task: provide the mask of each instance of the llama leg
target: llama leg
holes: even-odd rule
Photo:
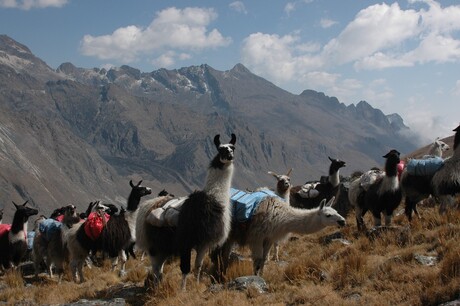
[[[358,230],[360,231],[364,229],[365,228],[364,224],[363,215],[364,217],[364,212],[362,208],[357,206],[356,208],[355,206],[355,214],[357,225]]]
[[[391,212],[389,215],[388,212],[385,216],[385,226],[391,226],[391,222],[392,216]]]
[[[252,245],[251,249],[253,264],[253,269],[254,275],[260,276],[261,268],[262,266],[263,268],[263,261],[264,261],[263,257],[264,249],[263,251],[263,246],[262,244],[258,244],[253,246]]]
[[[208,249],[207,247],[203,247],[198,250],[197,251],[195,262],[195,266],[197,282],[198,284],[200,281],[201,275],[201,271],[203,262],[206,252]]]
[[[118,266],[118,256],[114,256],[116,257],[112,257],[111,260],[111,270],[114,271],[115,271],[117,266]]]
[[[412,212],[415,211],[416,211],[416,204],[414,204],[414,201],[408,197],[406,197],[405,200],[405,214],[408,219],[409,222],[413,221],[412,220]]]
[[[125,250],[121,250],[118,257],[119,258],[121,259],[121,266],[119,274],[121,278],[122,277],[126,275],[126,270],[125,270],[127,258],[127,252],[126,254]]]
[[[229,259],[230,255],[233,245],[233,243],[228,240],[227,240],[222,247],[219,247],[215,249],[211,252],[211,260],[214,266],[215,273],[216,273],[215,277],[217,278],[219,282],[222,282],[224,278],[223,277],[226,272],[229,265]]]
[[[83,273],[83,270],[84,260],[79,260],[78,263],[77,267],[80,281],[80,283],[86,282],[85,281]]]
[[[163,272],[163,268],[166,258],[161,256],[150,256],[151,265],[152,269],[152,273],[149,275],[145,281],[145,286],[148,287],[154,287],[162,280]]]
[[[75,283],[77,283],[78,277],[77,268],[77,264],[78,264],[76,260],[72,259],[70,262],[70,265],[72,277]]]
[[[442,214],[446,213],[447,209],[450,207],[454,207],[455,203],[455,199],[451,196],[449,195],[439,196],[440,207],[439,208],[439,213]]]
[[[379,211],[373,210],[372,213],[374,221],[374,226],[377,227],[377,226],[381,226],[381,213]]]
[[[180,257],[180,268],[182,273],[182,277],[181,288],[184,292],[186,289],[186,278],[188,274],[189,274],[191,269],[190,265],[191,257],[191,249],[185,249],[187,250],[182,250]]]

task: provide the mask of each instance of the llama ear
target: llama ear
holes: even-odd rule
[[[235,145],[236,141],[236,136],[233,132],[231,135],[231,137],[230,144]]]
[[[332,158],[328,156],[328,158],[332,163],[333,161],[333,159]]]
[[[326,207],[332,207],[333,204],[335,200],[335,196],[333,196],[328,202],[326,205]]]
[[[142,181],[141,179],[137,184],[136,187],[139,187],[141,185]]]
[[[278,179],[278,175],[275,173],[271,171],[268,171],[268,175],[269,174],[273,176],[277,179]]]
[[[132,181],[131,179],[129,183],[132,188],[134,188],[134,186]]]
[[[221,144],[220,141],[220,134],[217,134],[214,138],[214,143],[217,148],[219,148],[220,144]]]
[[[24,206],[28,203],[28,200],[27,200],[21,205]]]
[[[293,169],[291,168],[290,168],[286,175],[286,176],[290,176],[291,173]]]
[[[17,210],[19,206],[13,201],[12,202],[16,208]]]
[[[319,208],[320,211],[324,208],[326,201],[325,197],[323,200],[321,200]]]

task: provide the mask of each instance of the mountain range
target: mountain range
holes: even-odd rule
[[[328,173],[329,163],[328,156],[346,161],[347,165],[341,173],[346,175],[354,171],[382,165],[384,161],[382,156],[394,147],[404,154],[412,151],[419,146],[399,114],[386,115],[365,101],[347,106],[333,97],[308,89],[297,96],[254,74],[240,63],[227,71],[218,71],[206,64],[171,70],[161,69],[146,73],[127,65],[110,69],[80,68],[65,62],[55,70],[33,54],[28,47],[5,35],[0,36],[0,205],[5,209],[5,219],[12,215],[14,208],[10,201],[21,203],[27,200],[46,216],[55,208],[71,203],[84,211],[90,201],[97,199],[123,205],[130,191],[129,180],[142,180],[156,192],[164,188],[177,195],[184,195],[203,186],[209,161],[216,152],[213,142],[214,135],[221,134],[222,142],[229,141],[231,132],[237,134],[234,186],[241,189],[263,186],[274,186],[274,180],[266,172],[284,173],[292,167],[292,182],[295,186]]]

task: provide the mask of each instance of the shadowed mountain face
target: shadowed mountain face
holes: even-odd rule
[[[99,199],[124,205],[130,189],[129,179],[138,180],[158,191],[164,188],[178,196],[203,187],[207,166],[215,151],[212,140],[215,134],[221,134],[222,141],[228,141],[232,132],[237,135],[234,186],[238,188],[255,188],[259,186],[274,186],[273,178],[266,173],[270,170],[281,173],[293,167],[292,182],[296,185],[328,173],[329,164],[328,156],[346,161],[348,166],[340,172],[345,175],[359,169],[366,169],[383,163],[381,156],[394,147],[403,153],[411,152],[416,146],[413,141],[402,136],[408,129],[397,114],[387,116],[364,101],[347,106],[337,100],[312,90],[306,90],[299,95],[292,94],[253,74],[240,63],[228,71],[218,71],[207,65],[188,67],[177,70],[160,69],[146,74],[128,66],[111,69],[85,69],[66,63],[54,70],[32,54],[30,50],[7,36],[0,36],[0,184],[0,207],[5,207],[5,222],[9,222],[8,214],[13,212],[12,200],[18,202],[27,199],[47,215],[56,207],[74,203],[81,210],[85,210],[89,201]]]

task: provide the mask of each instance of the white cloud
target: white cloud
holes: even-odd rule
[[[308,4],[314,1],[312,0],[298,0],[300,1],[289,2],[285,5],[284,10],[284,12],[288,15],[290,15],[291,12],[294,11],[299,4]]]
[[[280,82],[285,82],[298,77],[300,73],[313,70],[321,66],[320,59],[308,53],[304,53],[307,48],[307,44],[299,44],[299,37],[295,35],[290,35],[280,36],[276,34],[272,35],[260,33],[254,33],[249,36],[243,41],[243,45],[241,51],[242,62],[246,64],[257,73],[264,75],[269,75],[271,79]],[[314,50],[315,48],[310,45],[309,49]]]
[[[352,22],[351,21],[338,36],[325,45],[323,55],[335,63],[339,64],[343,64],[362,59],[382,50],[387,50],[391,47],[397,47],[408,38],[413,38],[420,33],[420,29],[418,25],[419,16],[415,10],[401,10],[397,2],[390,5],[384,3],[370,6],[360,11]]]
[[[452,91],[452,93],[455,97],[456,96],[460,97],[460,80],[457,80],[455,85]]]
[[[285,6],[284,8],[284,12],[288,15],[293,11],[295,10],[295,4],[296,6],[295,2],[288,2]]]
[[[329,28],[338,23],[339,22],[330,19],[324,18],[323,17],[320,21],[320,24],[322,28]]]
[[[244,4],[242,1],[235,1],[231,3],[230,2],[229,7],[237,12],[245,14],[249,13],[248,12]]]
[[[171,7],[157,13],[150,25],[145,28],[133,25],[117,29],[111,34],[99,36],[85,35],[81,42],[81,51],[84,55],[91,56],[106,60],[111,59],[118,60],[127,63],[137,60],[140,56],[145,54],[154,55],[156,54],[159,58],[171,51],[177,52],[179,50],[190,52],[197,52],[207,49],[211,49],[226,46],[231,43],[231,38],[225,37],[216,29],[209,29],[208,27],[211,22],[217,18],[217,14],[213,9],[197,8],[191,8],[179,9]],[[166,55],[165,59],[165,63],[171,63],[168,61],[179,57],[174,56],[173,58]]]
[[[34,8],[38,8],[57,7],[57,8],[65,6],[68,2],[68,0],[0,0],[0,7],[9,8],[16,8],[20,9],[27,10]]]

